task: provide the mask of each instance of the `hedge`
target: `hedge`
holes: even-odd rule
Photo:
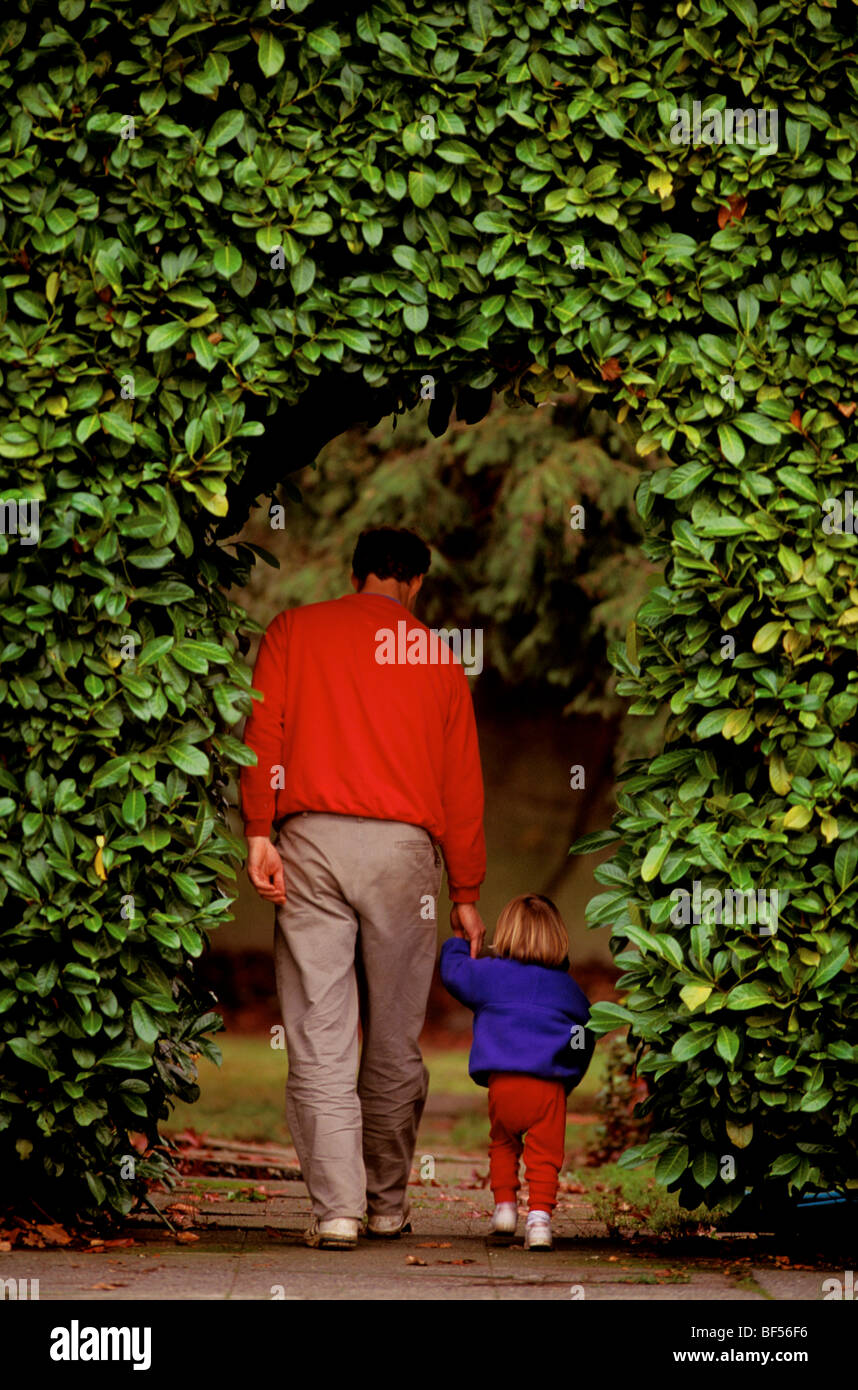
[[[853,814],[858,598],[852,536],[821,525],[854,476],[856,282],[853,162],[858,142],[852,15],[845,6],[742,1],[666,4],[386,0],[373,6],[170,1],[148,14],[114,0],[25,0],[0,29],[2,480],[3,542],[0,1005],[3,1027],[0,1151],[9,1193],[51,1191],[52,1210],[126,1213],[167,1159],[156,1136],[173,1096],[195,1094],[195,1056],[215,1049],[193,964],[224,912],[242,851],[222,822],[229,781],[245,756],[234,727],[251,706],[242,614],[224,597],[255,557],[229,541],[254,505],[344,426],[425,400],[440,432],[455,401],[461,418],[479,419],[495,387],[534,405],[570,388],[603,396],[644,457],[662,449],[672,465],[643,474],[637,503],[663,576],[615,659],[634,710],[671,709],[665,752],[632,770],[619,799],[617,857],[601,868],[592,921],[609,923],[628,991],[623,1005],[597,1009],[599,1029],[628,1023],[649,1080],[659,1177],[688,1199],[738,1205],[744,1192],[841,1184],[854,1173],[856,934],[858,820]],[[775,935],[724,923],[671,924],[672,888],[788,890]],[[732,107],[779,112],[778,147],[703,141]],[[31,501],[40,501],[38,545],[12,527],[32,525]],[[690,143],[674,143],[679,109],[689,112]],[[135,1130],[151,1147],[132,1169]]]

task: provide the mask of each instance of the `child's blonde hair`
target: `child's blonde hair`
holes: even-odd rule
[[[535,963],[550,967],[559,966],[568,956],[568,933],[556,905],[548,898],[538,894],[523,894],[513,898],[500,913],[495,931],[492,949],[496,955],[526,963]]]

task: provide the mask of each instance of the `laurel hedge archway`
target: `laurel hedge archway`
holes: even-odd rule
[[[441,423],[458,392],[465,417],[477,418],[493,386],[538,403],[564,382],[606,393],[645,453],[662,446],[675,466],[644,477],[637,501],[665,575],[615,659],[635,708],[671,707],[667,749],[625,781],[615,830],[624,837],[591,914],[611,927],[628,986],[624,1005],[598,1008],[600,1028],[629,1023],[652,1085],[658,1176],[688,1199],[738,1205],[744,1192],[842,1183],[854,1174],[856,956],[855,645],[858,599],[852,535],[822,530],[822,503],[843,494],[854,475],[856,283],[853,163],[858,139],[851,15],[842,7],[733,0],[667,4],[388,0],[370,7],[171,0],[147,14],[112,0],[25,0],[2,28],[2,276],[3,538],[0,1007],[3,1017],[0,1138],[7,1193],[51,1190],[51,1209],[124,1213],[164,1162],[156,1132],[173,1096],[195,1094],[195,1056],[214,1049],[193,966],[223,913],[242,850],[222,824],[226,782],[246,755],[231,729],[251,705],[238,611],[223,597],[254,557],[224,547],[251,507],[344,425],[414,401],[429,375]],[[774,936],[720,922],[672,925],[673,887],[707,886],[789,893]],[[672,143],[679,110],[777,109],[778,145]],[[15,532],[38,499],[38,545]],[[143,1131],[151,1148],[140,1159],[128,1132]]]

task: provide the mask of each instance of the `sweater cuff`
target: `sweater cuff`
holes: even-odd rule
[[[454,903],[476,903],[479,898],[480,885],[471,887],[448,885],[450,900]]]
[[[271,820],[252,820],[245,823],[245,838],[258,837],[270,838],[271,830]]]

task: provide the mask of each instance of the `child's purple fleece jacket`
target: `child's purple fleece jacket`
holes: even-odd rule
[[[580,1030],[576,1030],[578,1046],[572,1047],[572,1026],[586,1024],[590,1013],[587,998],[564,966],[553,968],[497,957],[471,960],[469,943],[455,936],[442,945],[439,970],[444,985],[452,995],[474,1011],[473,1043],[469,1061],[469,1074],[478,1085],[488,1086],[491,1071],[516,1072],[563,1082],[567,1095],[587,1071],[596,1038],[585,1029],[582,1047]]]

